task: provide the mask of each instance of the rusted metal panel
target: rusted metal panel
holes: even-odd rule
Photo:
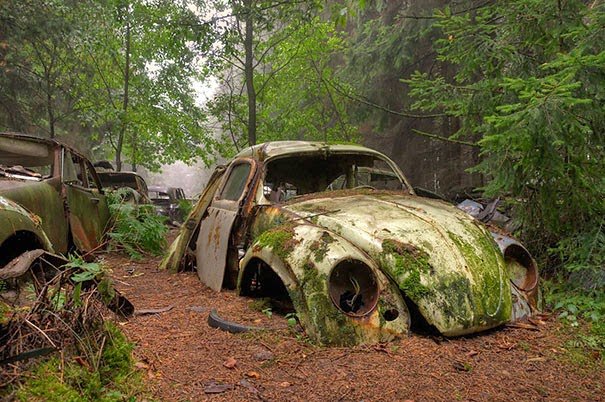
[[[232,211],[218,208],[211,206],[208,210],[208,216],[202,221],[196,245],[197,272],[202,282],[215,291],[220,291],[222,286],[226,265],[226,261],[230,235],[233,224],[237,215],[237,211]]]
[[[99,245],[105,229],[105,222],[101,218],[103,214],[104,196],[100,194],[96,194],[87,189],[79,188],[73,185],[66,185],[67,197],[69,208],[68,212],[70,226],[74,242],[79,250],[84,251],[90,251]]]
[[[364,344],[389,341],[407,334],[409,330],[410,316],[404,301],[396,286],[381,271],[379,266],[368,255],[339,235],[304,221],[300,221],[296,227],[277,226],[258,238],[241,262],[241,266],[245,267],[252,259],[260,259],[272,267],[286,286],[296,309],[298,317],[310,336],[321,343],[346,345],[355,344]],[[344,314],[333,301],[329,289],[329,279],[334,267],[346,261],[358,261],[370,269],[375,276],[378,288],[375,294],[361,302],[370,303],[373,307],[361,314]],[[276,239],[289,232],[291,236],[284,236],[288,244],[280,244]],[[388,311],[398,311],[390,317]]]
[[[350,195],[346,197],[324,198],[289,204],[286,208],[303,216],[319,211],[339,211],[316,216],[317,224],[337,233],[369,254],[375,256],[383,271],[393,280],[419,308],[425,319],[445,335],[460,335],[494,327],[509,320],[511,313],[511,293],[504,261],[490,233],[476,224],[472,217],[443,202],[415,197],[377,193],[370,195]],[[411,245],[408,249],[398,250],[397,244]]]
[[[51,242],[44,231],[41,226],[40,217],[27,211],[18,204],[0,195],[0,246],[10,237],[21,231],[29,232],[34,234],[38,240],[40,246],[49,251],[53,251],[53,246]]]
[[[178,271],[181,264],[185,263],[185,256],[192,242],[198,241],[193,238],[195,233],[199,226],[201,221],[213,199],[216,191],[220,184],[225,171],[225,166],[218,166],[210,177],[209,181],[200,198],[181,227],[179,234],[171,245],[167,254],[162,261],[160,265],[160,269],[167,269],[174,272]]]
[[[208,209],[208,216],[202,220],[196,245],[196,257],[198,274],[202,282],[214,290],[220,291],[223,281],[227,264],[228,251],[230,244],[233,225],[241,210],[243,200],[247,198],[252,180],[255,176],[256,168],[255,161],[244,158],[234,161],[224,178],[220,188],[216,192],[212,204]]]
[[[65,219],[64,204],[59,193],[55,187],[47,182],[29,182],[6,181],[0,189],[0,195],[11,200],[26,210],[28,215],[46,234],[53,245],[54,250],[62,253],[67,251],[68,244],[67,239],[68,227]]]

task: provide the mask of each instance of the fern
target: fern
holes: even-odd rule
[[[152,205],[137,205],[132,203],[124,202],[124,190],[120,189],[112,194],[109,198],[110,205],[109,206],[113,224],[108,233],[110,248],[117,250],[123,250],[131,259],[140,260],[147,253],[154,255],[161,255],[164,251],[167,245],[166,237],[167,229],[165,222],[166,218],[156,215],[155,210]]]

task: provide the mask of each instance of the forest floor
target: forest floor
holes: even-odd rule
[[[385,344],[359,347],[316,347],[300,333],[291,329],[283,316],[255,311],[252,299],[239,297],[232,291],[215,292],[201,284],[195,272],[172,274],[158,269],[159,258],[136,263],[120,255],[107,253],[100,256],[112,270],[118,288],[139,310],[172,307],[169,311],[155,314],[138,315],[119,324],[135,345],[136,367],[146,372],[145,377],[154,399],[165,401],[199,401],[206,400],[235,401],[250,400],[273,401],[431,401],[435,400],[494,401],[526,400],[595,401],[605,400],[605,368],[598,356],[577,358],[569,349],[573,339],[568,329],[551,317],[532,330],[506,327],[475,336],[452,339],[414,335]],[[207,318],[211,308],[217,309],[221,317],[241,323],[272,328],[268,331],[240,334],[232,334],[208,327]]]

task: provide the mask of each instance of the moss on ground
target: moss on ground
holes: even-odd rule
[[[133,401],[139,399],[144,399],[144,384],[140,372],[136,371],[131,353],[134,347],[114,324],[106,323],[103,331],[106,339],[101,353],[97,352],[87,360],[87,365],[79,364],[73,359],[66,359],[62,363],[59,357],[53,357],[37,365],[30,373],[26,381],[15,390],[15,398],[21,401],[41,400],[48,401]]]

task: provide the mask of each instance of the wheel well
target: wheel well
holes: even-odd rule
[[[292,302],[286,286],[277,273],[266,263],[260,259],[254,258],[248,263],[244,269],[240,285],[240,295],[255,298],[269,298],[272,302],[276,302],[278,310],[293,311]]]
[[[423,335],[439,335],[438,329],[433,325],[429,324],[425,317],[421,314],[419,307],[408,297],[402,292],[402,294],[410,316],[410,328],[412,332],[417,333]]]
[[[44,248],[42,243],[36,234],[28,231],[18,231],[13,235],[5,240],[0,247],[0,267],[2,267],[21,254],[26,251]]]

